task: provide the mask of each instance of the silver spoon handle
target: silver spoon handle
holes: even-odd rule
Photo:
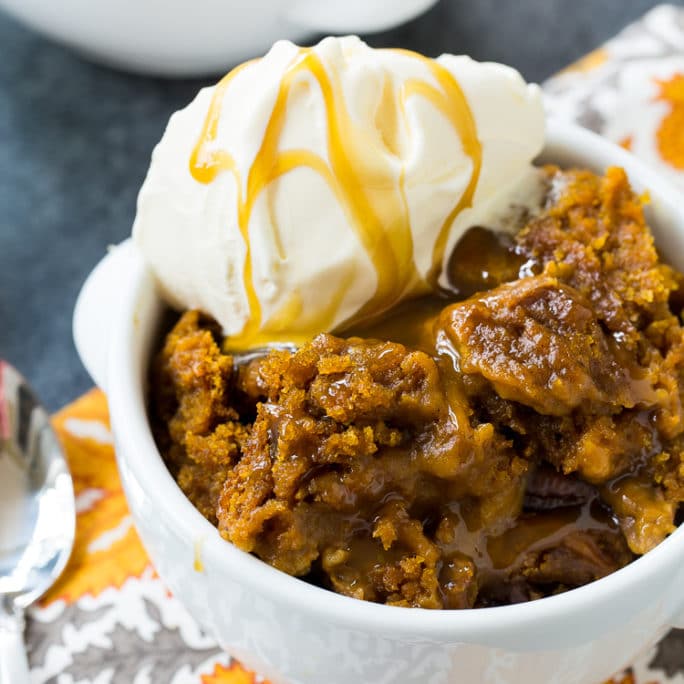
[[[0,604],[0,684],[30,684],[30,677],[26,651],[23,639],[24,625],[24,618],[21,610],[10,613],[4,610]]]

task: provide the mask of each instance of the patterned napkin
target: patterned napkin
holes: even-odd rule
[[[671,5],[660,5],[603,46],[548,81],[544,85],[548,112],[561,118],[573,120],[621,145],[646,161],[661,174],[684,187],[684,10]]]
[[[255,684],[254,676],[244,671],[219,650],[215,642],[201,631],[176,599],[172,597],[158,578],[134,529],[117,471],[105,397],[99,390],[93,390],[55,415],[53,422],[66,451],[74,481],[78,516],[74,551],[65,572],[50,592],[29,614],[27,633],[33,684]]]
[[[30,612],[27,635],[33,684],[254,684],[260,680],[220,651],[214,641],[202,632],[158,579],[135,532],[117,474],[104,395],[94,390],[55,415],[54,424],[64,444],[74,477],[79,518],[74,553],[62,578],[45,599]],[[684,10],[661,5],[600,49],[544,84],[550,113],[578,121],[628,148],[684,186]],[[684,630],[675,631],[637,661],[629,671],[615,677],[613,684],[684,684]]]

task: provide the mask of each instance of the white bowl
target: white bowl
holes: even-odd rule
[[[264,52],[278,39],[302,40],[314,34],[366,33],[388,29],[416,17],[434,4],[436,0],[249,0],[63,0],[55,3],[43,0],[0,0],[0,6],[20,20],[51,38],[73,47],[98,61],[124,69],[149,74],[171,76],[193,76],[219,73],[235,63]]]
[[[609,577],[566,593],[524,604],[463,611],[433,611],[377,605],[341,596],[281,573],[223,540],[181,492],[165,467],[151,434],[146,413],[145,385],[150,357],[160,333],[158,326],[163,307],[150,275],[129,241],[114,250],[92,273],[80,295],[75,314],[75,341],[85,365],[108,396],[120,472],[137,529],[161,577],[204,629],[213,635],[227,651],[276,683],[298,684],[367,682],[375,684],[434,684],[482,682],[540,684],[598,683],[626,665],[635,655],[675,625],[684,626],[684,529],[679,529],[654,550]],[[576,126],[551,122],[543,160],[603,170],[607,165],[623,165],[637,191],[648,189],[653,199],[647,215],[661,250],[672,264],[684,270],[684,217],[682,195],[623,150]],[[204,570],[193,568],[198,553]]]

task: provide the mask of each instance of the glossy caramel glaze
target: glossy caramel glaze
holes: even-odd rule
[[[186,312],[168,334],[154,365],[152,409],[157,442],[180,487],[226,539],[282,570],[356,598],[403,606],[462,608],[505,604],[542,597],[590,582],[616,570],[661,542],[674,528],[684,495],[684,423],[681,400],[684,342],[678,307],[681,276],[659,261],[640,204],[620,169],[610,169],[605,176],[548,168],[546,205],[510,238],[476,227],[467,234],[448,262],[452,292],[404,303],[378,321],[356,327],[347,339],[321,334],[295,351],[275,351],[239,367],[221,350],[222,338],[215,325],[196,311]]]
[[[213,145],[218,133],[218,125],[231,83],[249,63],[244,64],[228,74],[216,87],[204,125],[190,160],[190,172],[194,179],[205,184],[212,183],[219,173],[230,172],[235,179],[238,199],[237,222],[246,251],[243,268],[243,285],[250,315],[244,331],[227,341],[231,349],[242,349],[281,341],[300,342],[316,333],[330,329],[344,294],[344,288],[326,304],[310,325],[311,334],[298,341],[286,332],[282,340],[272,333],[265,336],[260,331],[262,324],[262,307],[255,288],[249,230],[252,211],[259,196],[271,182],[299,167],[308,167],[323,179],[345,209],[351,224],[376,273],[377,288],[353,320],[362,320],[376,312],[386,311],[402,299],[407,291],[428,291],[435,287],[442,268],[449,231],[455,217],[471,204],[481,169],[482,153],[473,116],[461,87],[450,71],[436,61],[406,50],[394,51],[422,62],[434,81],[409,79],[395,95],[388,76],[376,122],[389,148],[396,147],[397,115],[404,112],[404,103],[411,97],[422,97],[445,117],[459,137],[465,153],[473,163],[467,187],[441,226],[433,250],[432,265],[425,281],[416,269],[409,213],[404,190],[403,171],[395,191],[393,155],[368,155],[367,131],[349,114],[339,76],[328,70],[313,49],[301,47],[283,75],[275,102],[259,148],[245,178],[241,175],[234,158],[228,152]],[[280,139],[288,112],[288,97],[303,75],[314,80],[320,90],[325,107],[328,139],[327,160],[305,149],[281,150]],[[294,291],[288,304],[276,314],[279,328],[286,331],[301,314],[301,303]]]

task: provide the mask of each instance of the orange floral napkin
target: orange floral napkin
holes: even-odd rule
[[[58,413],[53,420],[66,450],[75,483],[78,517],[75,549],[67,569],[54,589],[30,612],[27,635],[33,684],[255,684],[259,679],[221,652],[210,636],[204,634],[157,577],[134,530],[117,473],[105,397],[95,389]],[[627,147],[684,186],[684,10],[664,5],[655,9],[603,47],[544,84],[548,108],[554,115],[576,120]],[[677,630],[643,656],[629,670],[613,679],[614,684],[684,684],[684,630]]]
[[[684,188],[684,10],[671,5],[660,5],[601,47],[544,84],[548,112],[559,117],[573,120],[621,145],[646,161],[660,173]]]
[[[157,576],[134,529],[117,471],[105,397],[99,390],[93,390],[55,415],[53,422],[65,449],[74,480],[78,517],[74,550],[66,570],[56,585],[29,614],[27,638],[33,684],[255,684],[254,676],[230,661],[211,638],[202,632],[177,600],[171,596]]]

